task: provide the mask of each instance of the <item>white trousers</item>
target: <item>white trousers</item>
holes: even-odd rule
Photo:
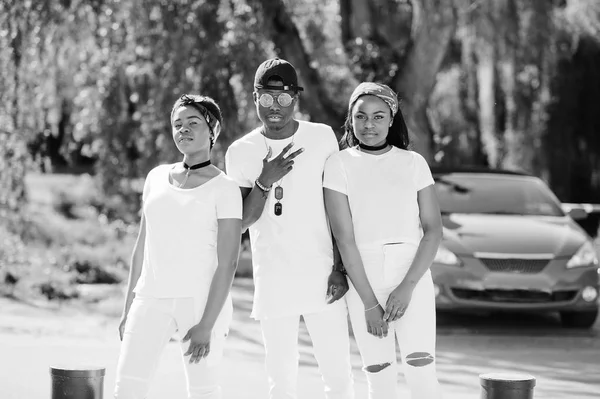
[[[435,352],[436,330],[435,299],[432,276],[428,270],[415,287],[408,308],[400,319],[390,324],[387,337],[379,338],[368,333],[366,324],[364,306],[357,292],[352,286],[346,296],[353,331],[361,356],[368,383],[369,399],[392,399],[398,397],[397,386],[397,378],[396,339],[400,348],[404,375],[413,399],[441,399],[441,389],[436,375]],[[364,265],[371,284],[380,303],[384,308],[391,291],[401,282],[410,266],[416,252],[417,245],[403,243],[398,244],[378,246],[370,248],[359,248]]]
[[[325,386],[325,395],[327,399],[353,399],[354,395],[350,359],[348,326],[346,305],[343,300],[339,300],[328,306],[325,311],[303,315],[306,326],[312,341],[315,355]],[[260,320],[266,356],[265,361],[269,384],[269,399],[297,399],[297,382],[299,355],[298,346],[299,322],[299,315]]]
[[[128,315],[117,368],[116,383],[114,397],[120,399],[141,399],[147,396],[150,383],[154,375],[163,351],[170,339],[176,332],[181,340],[190,328],[198,322],[204,309],[198,309],[197,302],[192,298],[147,298],[136,296],[133,302]],[[198,363],[189,364],[189,356],[183,357],[189,346],[189,341],[181,344],[181,359],[184,366],[189,398],[201,399],[220,399],[222,395],[219,383],[218,367],[221,362],[225,340],[229,323],[220,316],[220,320],[213,330],[210,353]],[[222,313],[226,318],[230,315],[231,299],[229,298]]]

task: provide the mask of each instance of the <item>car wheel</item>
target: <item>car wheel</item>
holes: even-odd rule
[[[598,309],[593,310],[585,311],[566,311],[560,312],[560,316],[563,327],[574,328],[591,328],[594,324],[596,320],[598,313]]]

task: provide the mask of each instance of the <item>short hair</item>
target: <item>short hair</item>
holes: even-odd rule
[[[175,111],[179,108],[185,106],[190,106],[197,109],[204,117],[207,110],[213,120],[207,120],[207,122],[212,129],[214,125],[214,121],[217,121],[222,125],[222,114],[220,108],[214,99],[207,96],[191,94],[183,94],[180,98],[176,100],[172,108],[171,115],[171,122]]]
[[[199,111],[206,121],[213,136],[211,143],[211,149],[221,131],[222,123],[222,114],[220,108],[214,99],[207,96],[191,94],[183,94],[180,98],[175,101],[171,111],[171,123],[173,123],[173,115],[178,108],[186,106],[191,107]]]

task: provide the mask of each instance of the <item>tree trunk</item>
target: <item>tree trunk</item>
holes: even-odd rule
[[[499,125],[503,128],[504,146],[503,157],[497,161],[505,168],[510,169],[524,168],[526,171],[531,169],[522,163],[528,158],[528,149],[524,145],[527,126],[523,122],[528,117],[519,114],[517,86],[517,74],[520,66],[517,57],[517,48],[519,41],[519,30],[520,26],[519,17],[516,10],[515,0],[503,0],[495,3],[495,19],[500,22],[496,24],[497,30],[494,43],[497,48],[497,68],[499,83],[496,87],[501,88],[501,93],[495,97],[503,100],[503,114],[497,116],[503,119]]]
[[[456,28],[457,16],[455,8],[442,0],[423,0],[409,2],[400,6],[395,1],[383,0],[370,0],[366,3],[354,0],[347,0],[340,4],[342,20],[342,39],[346,43],[356,37],[366,34],[379,45],[391,48],[398,58],[405,61],[400,76],[393,85],[400,95],[408,126],[413,138],[415,148],[428,159],[432,159],[432,145],[431,132],[426,113],[427,104],[435,82],[435,78]],[[317,72],[311,65],[311,60],[305,50],[298,31],[281,0],[248,0],[254,11],[263,15],[263,22],[280,55],[294,64],[299,71],[306,91],[303,95],[306,101],[301,101],[301,105],[315,120],[326,123],[334,127],[342,125],[344,112],[335,108],[328,96]],[[410,36],[405,33],[413,30],[412,45],[407,45]],[[412,14],[412,25],[408,25],[406,16]],[[391,12],[392,9],[404,11],[401,13]]]
[[[461,109],[468,124],[469,128],[462,134],[466,137],[460,142],[465,142],[469,148],[466,149],[470,155],[471,162],[475,165],[487,165],[487,158],[484,153],[482,146],[481,133],[478,115],[479,114],[478,97],[477,70],[474,47],[476,40],[476,36],[474,27],[466,22],[458,23],[464,26],[464,30],[461,42],[461,62],[462,66],[461,87]]]
[[[342,43],[346,45],[358,38],[367,38],[382,46],[391,48],[398,61],[404,56],[411,42],[411,36],[413,12],[413,5],[409,2],[400,2],[396,0],[340,0]]]
[[[429,160],[433,158],[432,133],[426,110],[435,83],[435,79],[457,26],[457,15],[454,2],[450,3],[439,0],[417,0],[402,2],[391,0],[342,0],[340,4],[342,40],[348,52],[352,49],[351,44],[358,38],[363,38],[377,45],[380,49],[379,53],[392,53],[391,63],[384,72],[388,78],[392,76],[391,85],[399,94],[401,101],[401,107],[411,134],[414,148]],[[394,67],[399,71],[396,75]]]
[[[29,31],[19,25],[21,19],[16,15],[20,13],[23,19],[27,20],[30,10],[22,10],[17,5],[12,8],[8,7],[6,11],[9,42],[8,50],[11,54],[13,73],[12,98],[9,94],[11,106],[7,107],[10,114],[8,121],[10,122],[9,126],[3,126],[9,134],[4,133],[0,131],[0,167],[0,192],[0,211],[18,211],[27,199],[25,184],[25,179],[27,156],[23,136],[19,130],[22,126],[22,120],[19,103],[19,98],[21,90],[21,83],[20,78],[23,49],[24,34]]]
[[[479,110],[479,118],[483,145],[488,159],[489,166],[497,168],[500,157],[499,150],[500,144],[496,135],[495,100],[495,73],[494,68],[495,64],[494,49],[487,45],[481,45],[477,52],[479,60],[477,67],[477,77],[479,90],[478,94]]]
[[[314,121],[330,125],[334,130],[338,130],[343,124],[346,110],[338,109],[330,99],[329,95],[316,69],[311,66],[311,58],[307,53],[301,39],[298,29],[288,13],[282,0],[249,0],[248,3],[257,14],[262,15],[262,22],[265,30],[275,45],[278,55],[290,62],[295,66],[299,74],[299,85],[305,88],[301,95],[300,108],[308,113]]]
[[[23,34],[18,22],[19,21],[11,21],[9,17],[9,30],[11,34],[10,47],[10,51],[12,54],[12,58],[14,71],[13,82],[13,91],[11,112],[13,129],[17,130],[20,126],[19,109],[19,105],[18,101],[20,92],[20,75],[22,39]]]
[[[450,42],[455,33],[457,22],[457,10],[446,1],[436,0],[412,1],[414,11],[413,24],[414,28],[413,42],[406,56],[406,61],[400,77],[394,86],[401,98],[401,107],[406,117],[407,124],[412,136],[415,149],[428,160],[432,160],[432,133],[426,115],[429,97],[433,89],[437,74],[440,68]]]

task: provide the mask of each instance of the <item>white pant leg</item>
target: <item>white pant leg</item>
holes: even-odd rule
[[[136,297],[133,302],[128,315],[116,372],[115,398],[122,399],[141,399],[147,397],[150,381],[154,375],[163,350],[176,328],[176,324],[170,310],[173,300],[167,299],[145,298]]]
[[[368,333],[366,324],[364,306],[356,290],[351,286],[346,296],[353,332],[361,357],[363,365],[363,370],[366,375],[369,395],[369,399],[392,399],[397,398],[397,375],[396,344],[394,336],[394,329],[392,325],[390,326],[387,337],[380,338]],[[386,295],[378,296],[379,302],[386,303],[382,301]]]
[[[435,294],[431,275],[428,270],[413,290],[411,301],[403,317],[394,323],[396,328],[398,341],[403,360],[403,371],[413,399],[441,399],[441,388],[436,375],[435,349],[436,333]]]
[[[226,335],[228,322],[221,322],[221,315],[220,322],[216,324],[211,338],[209,355],[201,360],[197,363],[189,364],[190,355],[184,356],[190,346],[190,341],[180,343],[181,351],[181,357],[185,367],[184,367],[189,399],[218,399],[222,398],[222,390],[219,381],[220,377],[219,373],[219,369],[222,359]],[[183,338],[187,333],[200,319],[204,310],[199,308],[204,305],[204,301],[200,304],[192,298],[180,298],[176,300],[175,313],[179,337]],[[224,306],[222,313],[227,317],[232,303],[229,299]]]
[[[265,350],[265,363],[269,386],[269,399],[297,399],[297,380],[299,356],[298,345],[299,316],[287,316],[260,320]]]
[[[325,386],[325,395],[327,399],[354,399],[353,381],[351,369],[347,312],[344,299],[337,301],[330,305],[324,311],[304,315],[304,319],[313,344],[314,351]]]

